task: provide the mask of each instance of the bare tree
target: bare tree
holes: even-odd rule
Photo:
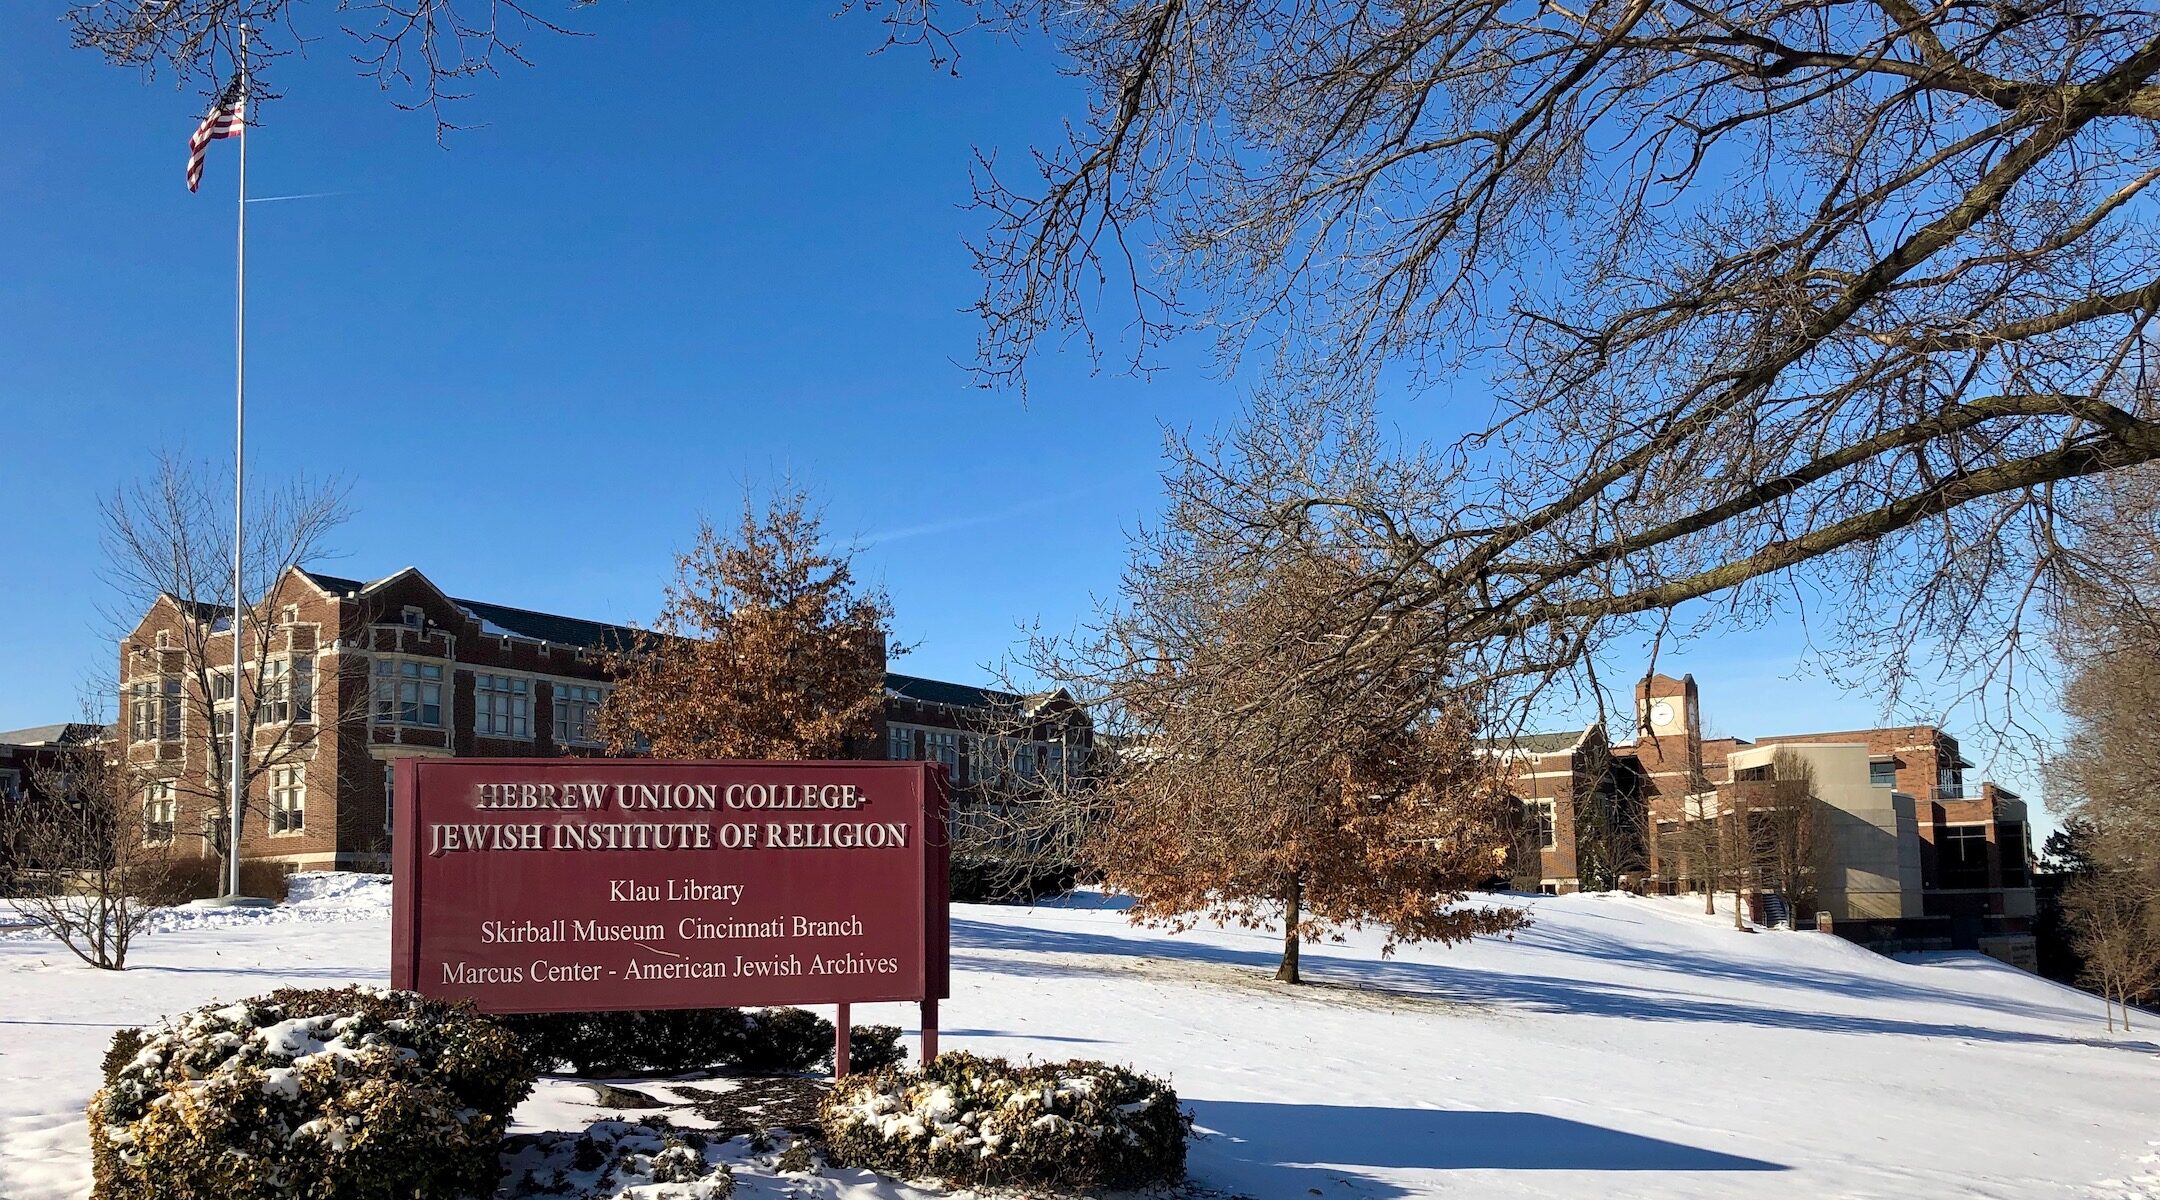
[[[2079,562],[2059,600],[2055,649],[2067,669],[2060,700],[2068,725],[2048,764],[2050,805],[2068,819],[2089,821],[2104,859],[2160,865],[2160,799],[2151,782],[2160,776],[2160,733],[2152,718],[2160,708],[2160,485],[2160,471],[2141,469],[2116,478],[2097,491],[2092,506],[2078,517],[2072,542]]]
[[[33,767],[28,799],[0,811],[0,840],[13,841],[38,878],[16,901],[17,908],[85,962],[102,970],[124,970],[132,942],[170,890],[174,862],[158,842],[158,830],[145,828],[139,800],[140,772],[128,762],[122,746],[109,739],[72,741],[57,751],[57,761]]]
[[[2063,898],[2066,921],[2085,964],[2083,981],[2107,1000],[2109,1030],[2113,1030],[2119,1008],[2123,1029],[2129,1030],[2131,1006],[2160,990],[2160,890],[2150,869],[2115,864],[2073,881],[2066,887]]]
[[[1779,751],[1768,766],[1764,783],[1754,805],[1748,836],[1753,873],[1762,892],[1783,895],[1796,916],[1815,911],[1818,901],[1822,860],[1828,842],[1827,809],[1817,792],[1815,772],[1812,763],[1792,751]]]
[[[1581,664],[1583,643],[1712,595],[1743,622],[1783,601],[1825,596],[1843,638],[1897,685],[1917,645],[2000,682],[2024,665],[2036,583],[2061,561],[2052,527],[2089,477],[2160,457],[2149,320],[2160,297],[2160,247],[2150,146],[2160,115],[2160,13],[2148,6],[1597,0],[1582,5],[1506,0],[1275,6],[1235,0],[1087,0],[1032,9],[1094,94],[1089,116],[1031,158],[985,163],[976,194],[993,226],[980,243],[984,371],[1016,379],[1047,336],[1114,326],[1144,364],[1161,340],[1202,328],[1236,361],[1264,345],[1263,377],[1356,392],[1383,375],[1411,389],[1455,389],[1465,368],[1491,378],[1498,410],[1416,487],[1368,514],[1370,544],[1395,553],[1400,601],[1435,609],[1434,635],[1456,644],[1513,642]],[[931,24],[945,8],[924,1],[900,12]]]
[[[166,72],[214,96],[240,67],[240,28],[250,29],[247,69],[261,96],[278,60],[304,48],[325,27],[337,28],[350,40],[353,62],[402,109],[427,111],[435,118],[439,135],[453,128],[445,106],[468,97],[476,79],[497,74],[504,63],[531,66],[524,40],[533,33],[568,35],[574,32],[542,12],[587,7],[593,0],[553,0],[545,5],[527,0],[354,0],[311,4],[301,0],[75,0],[66,12],[77,46],[97,51],[113,63],[151,74]]]
[[[102,551],[116,606],[107,614],[122,639],[148,621],[162,634],[125,651],[120,735],[131,765],[146,784],[168,789],[176,811],[203,814],[202,822],[174,821],[173,840],[202,839],[219,858],[229,858],[234,721],[246,751],[238,764],[243,823],[274,772],[303,766],[319,744],[339,733],[318,715],[314,646],[295,647],[293,630],[280,615],[294,570],[327,556],[329,539],[350,516],[344,485],[293,480],[249,498],[238,668],[234,664],[233,530],[227,487],[211,469],[166,454],[151,475],[117,491],[102,504]],[[365,704],[340,705],[345,720],[365,722]]]

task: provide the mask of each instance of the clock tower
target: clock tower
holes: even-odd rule
[[[1635,691],[1636,736],[1633,750],[1645,774],[1645,791],[1652,817],[1661,820],[1679,819],[1683,797],[1703,784],[1699,701],[1696,684],[1690,674],[1677,679],[1656,673],[1638,682]]]

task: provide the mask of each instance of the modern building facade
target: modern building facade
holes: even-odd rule
[[[1535,872],[1529,850],[1518,849],[1517,882],[1558,893],[1590,886],[1669,892],[1700,890],[1706,884],[1689,836],[1695,822],[1747,823],[1753,841],[1776,779],[1804,773],[1809,795],[1807,896],[1788,898],[1775,878],[1746,878],[1743,887],[1760,912],[1806,919],[1821,911],[1841,935],[1884,950],[1977,949],[2029,969],[2035,964],[2031,923],[2035,913],[2026,807],[2017,795],[1991,783],[1967,784],[1968,762],[1952,734],[1926,725],[1776,735],[1757,739],[1702,737],[1700,691],[1692,677],[1653,675],[1636,686],[1633,738],[1608,740],[1603,729],[1517,738],[1509,778],[1524,807],[1522,828],[1535,833]],[[1600,842],[1598,879],[1585,877],[1583,847],[1592,836]],[[1589,829],[1581,818],[1585,796],[1598,797]],[[1715,872],[1730,887],[1730,866]]]
[[[247,621],[268,623],[269,649],[248,655],[246,696],[256,698],[256,778],[241,839],[242,857],[305,869],[387,870],[395,831],[389,800],[399,762],[422,757],[541,757],[602,754],[596,717],[612,686],[606,652],[633,646],[638,633],[626,627],[451,596],[415,568],[370,581],[290,570]],[[222,635],[226,610],[196,610],[162,597],[122,641],[119,660],[125,702],[118,733],[130,761],[147,778],[142,799],[146,836],[172,844],[175,854],[218,855],[229,810],[213,760],[211,734],[229,738],[232,699],[230,639]],[[1090,743],[1084,715],[1064,696],[1033,697],[888,673],[884,719],[862,757],[921,758],[944,762],[962,791],[1008,772],[1055,772]]]

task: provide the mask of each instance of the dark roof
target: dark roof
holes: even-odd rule
[[[92,723],[70,722],[0,732],[0,744],[22,746],[78,744],[95,740],[104,733],[104,727]]]
[[[1530,733],[1505,738],[1487,739],[1481,743],[1483,748],[1492,750],[1513,749],[1527,753],[1540,754],[1557,752],[1573,748],[1585,735],[1586,730],[1579,729],[1573,731]]]
[[[635,644],[641,633],[631,627],[539,612],[464,598],[452,598],[454,602],[486,622],[521,637],[571,646],[625,649]]]
[[[886,677],[886,690],[902,698],[949,706],[978,708],[1021,703],[1025,698],[1010,692],[889,672]]]
[[[341,594],[359,591],[366,587],[367,582],[329,575],[317,571],[302,569],[301,573],[307,577],[318,586],[334,594]]]
[[[519,637],[565,645],[617,649],[633,646],[642,633],[632,627],[547,613],[452,596],[451,601],[488,624]],[[889,692],[904,698],[953,707],[983,708],[1021,704],[1031,707],[1056,693],[1026,696],[1000,690],[888,672],[885,686]],[[335,594],[358,593],[372,584],[308,571],[302,572],[320,587]]]

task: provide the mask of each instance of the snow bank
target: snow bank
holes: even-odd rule
[[[2160,1051],[2151,1032],[2109,1037],[2098,999],[1976,959],[1894,962],[1816,932],[1734,932],[1728,907],[1706,918],[1694,901],[1513,896],[1538,922],[1518,935],[1445,949],[1409,946],[1384,959],[1372,934],[1305,949],[1310,988],[1270,983],[1280,937],[1269,930],[1146,931],[1088,900],[1051,908],[954,907],[952,998],[943,1006],[943,1047],[1041,1061],[1096,1058],[1167,1078],[1199,1120],[1187,1167],[1198,1187],[1263,1199],[1506,1195],[1514,1200],[1898,1197],[1902,1200],[2160,1198],[2151,1130],[2160,1129]],[[293,903],[217,926],[189,922],[142,941],[125,974],[91,971],[45,938],[0,939],[0,1197],[65,1200],[88,1190],[83,1110],[113,1029],[277,986],[387,981],[387,889],[381,882],[301,879]],[[742,1195],[881,1200],[924,1194],[858,1170],[776,1182],[730,1153]],[[550,1111],[520,1112],[520,1129],[580,1130],[569,1088]],[[914,1006],[858,1005],[854,1018],[914,1026]]]

